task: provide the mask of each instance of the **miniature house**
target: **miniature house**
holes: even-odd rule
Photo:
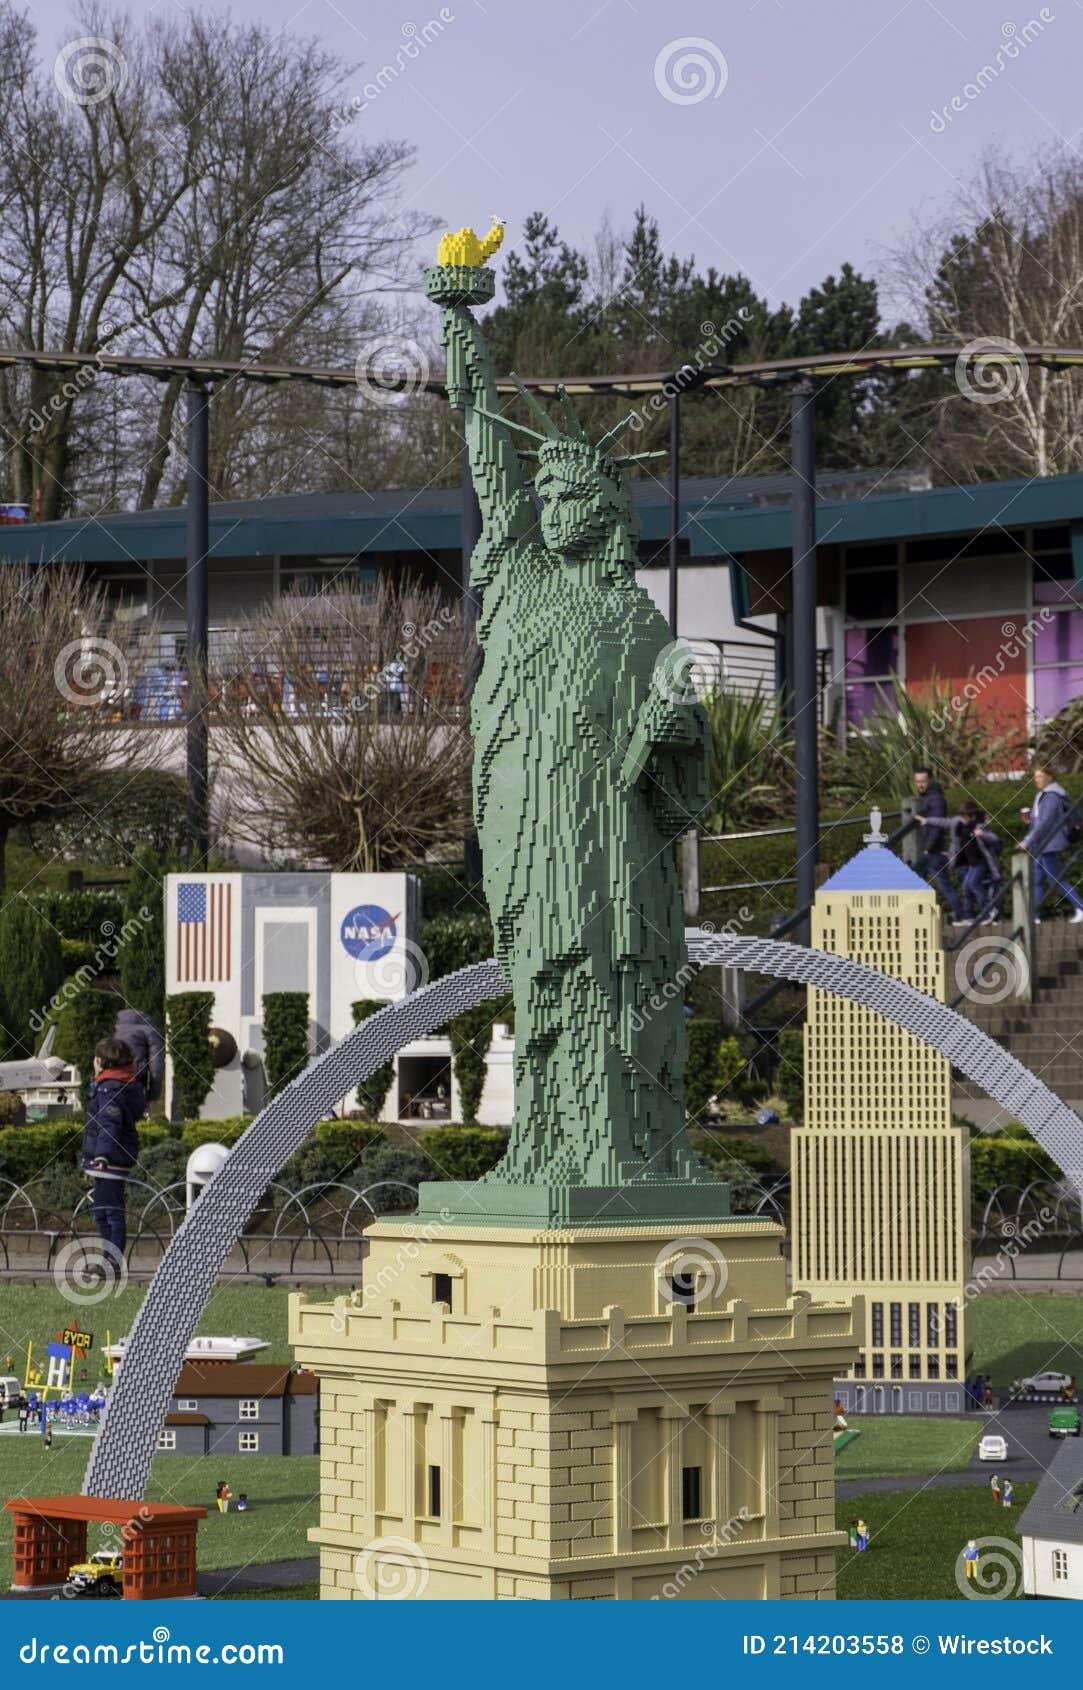
[[[189,1363],[182,1369],[157,1447],[160,1452],[190,1455],[266,1455],[315,1454],[319,1447],[319,1405],[317,1379],[310,1373],[295,1373],[285,1365],[259,1363],[198,1365]]]
[[[1083,1440],[1067,1437],[1019,1518],[1018,1529],[1022,1541],[1024,1593],[1029,1598],[1083,1600]]]

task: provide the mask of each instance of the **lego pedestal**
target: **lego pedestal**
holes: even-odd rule
[[[318,1373],[321,1382],[322,1518],[310,1535],[321,1547],[321,1593],[326,1598],[712,1599],[834,1596],[835,1531],[831,1383],[856,1352],[850,1306],[787,1296],[778,1228],[765,1220],[733,1218],[679,1239],[670,1226],[632,1225],[554,1231],[383,1221],[371,1229],[364,1290],[327,1304],[291,1298],[290,1333],[298,1361]]]

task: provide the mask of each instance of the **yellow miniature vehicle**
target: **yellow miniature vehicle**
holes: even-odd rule
[[[71,1566],[68,1575],[68,1582],[79,1595],[91,1597],[108,1597],[120,1594],[122,1575],[122,1555],[119,1549],[106,1548],[96,1551],[84,1562]]]

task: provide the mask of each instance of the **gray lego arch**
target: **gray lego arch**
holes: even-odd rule
[[[450,974],[368,1019],[297,1078],[255,1118],[171,1240],[140,1309],[92,1451],[83,1488],[84,1494],[136,1499],[143,1497],[158,1437],[186,1351],[231,1248],[268,1184],[332,1106],[408,1042],[438,1029],[453,1016],[510,989],[499,963],[492,960]],[[1083,1121],[1018,1061],[960,1014],[904,983],[861,963],[776,940],[709,935],[694,929],[687,934],[690,959],[699,966],[726,966],[815,986],[875,1010],[944,1054],[950,1062],[1026,1125],[1083,1194]]]

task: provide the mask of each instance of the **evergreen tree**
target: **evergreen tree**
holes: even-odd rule
[[[17,1059],[32,1055],[40,1042],[41,1028],[49,1012],[51,1000],[60,987],[64,974],[61,940],[54,926],[23,897],[13,896],[0,911],[0,1013],[7,1057]]]
[[[164,883],[169,864],[146,845],[134,857],[124,907],[126,937],[119,950],[118,961],[122,995],[127,1006],[143,1011],[160,1031],[164,1031],[165,999],[165,954]]]

